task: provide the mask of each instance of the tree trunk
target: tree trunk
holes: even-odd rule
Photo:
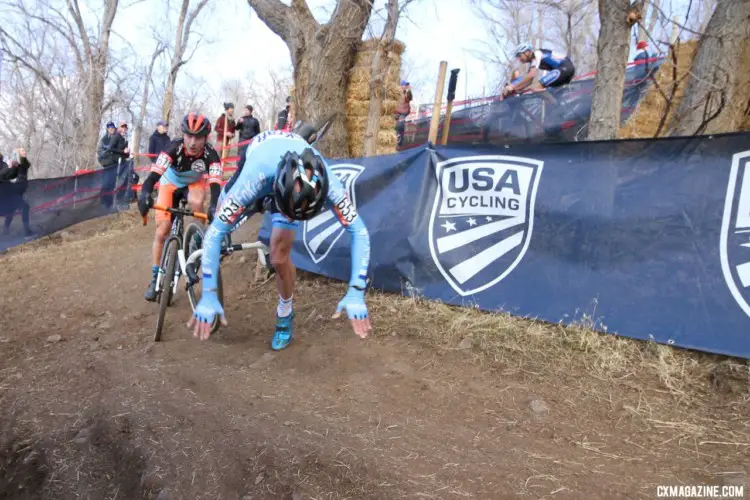
[[[399,16],[399,9],[398,0],[388,0],[388,13],[385,27],[372,61],[372,70],[369,87],[370,97],[367,120],[364,137],[364,146],[365,156],[375,156],[377,149],[377,138],[380,127],[380,120],[382,113],[382,106],[386,90],[386,77],[390,68],[391,60],[390,53],[392,49]]]
[[[744,94],[745,89],[740,88],[742,43],[750,36],[750,0],[722,0],[716,7],[704,34],[692,65],[684,96],[677,110],[670,136],[683,136],[718,133],[736,130],[743,111],[736,101],[738,94]]]
[[[89,168],[95,164],[99,135],[103,112],[106,75],[109,61],[109,40],[118,5],[118,0],[107,0],[106,7],[102,20],[100,35],[97,46],[92,47],[89,35],[86,30],[78,4],[78,0],[67,0],[68,8],[78,29],[80,37],[84,47],[84,53],[87,66],[86,84],[87,92],[87,100],[85,104],[85,132],[83,140],[83,148],[86,153],[85,161],[81,168]]]
[[[170,122],[174,98],[174,90],[177,74],[182,63],[185,48],[183,44],[183,32],[189,6],[190,0],[183,0],[177,25],[175,43],[170,68],[167,85],[164,96],[162,111],[162,119],[168,122]]]
[[[304,0],[293,0],[288,7],[278,0],[247,0],[249,4],[268,27],[284,40],[290,50],[294,73],[296,118],[315,123],[325,118],[335,115],[331,128],[321,143],[321,151],[330,158],[348,157],[348,133],[346,128],[345,109],[348,74],[353,65],[355,52],[361,40],[372,10],[372,2],[368,0],[339,0],[328,23],[321,25],[315,20]]]
[[[588,140],[607,140],[615,139],[619,128],[626,67],[629,51],[629,37],[632,24],[640,18],[643,0],[631,4],[630,0],[599,0],[599,13],[601,25],[597,48],[598,57],[596,82],[592,99],[592,110],[589,122]]]

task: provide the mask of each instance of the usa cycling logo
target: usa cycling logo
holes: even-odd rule
[[[313,262],[317,264],[324,260],[345,231],[344,227],[339,221],[332,210],[327,210],[310,220],[303,223],[303,242]],[[339,178],[355,210],[357,206],[356,202],[355,183],[357,179],[366,168],[355,164],[337,164],[329,168]]]
[[[430,218],[429,233],[430,252],[437,267],[453,289],[462,296],[472,295],[491,287],[507,277],[522,260],[528,248],[533,228],[535,201],[543,162],[531,159],[509,156],[475,156],[446,160],[437,165],[437,191]]]
[[[720,256],[723,274],[726,282],[735,300],[745,313],[750,316],[750,255],[750,150],[733,155],[733,157],[722,222],[720,249]]]

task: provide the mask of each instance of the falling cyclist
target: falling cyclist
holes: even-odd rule
[[[279,298],[275,331],[271,343],[272,350],[280,350],[288,346],[293,337],[293,299],[296,271],[290,257],[292,246],[300,221],[308,220],[321,213],[327,201],[331,203],[331,209],[352,238],[351,275],[348,292],[339,303],[333,317],[338,318],[345,309],[356,334],[362,338],[366,337],[372,328],[364,298],[367,281],[370,251],[369,233],[348,197],[340,179],[332,174],[325,160],[310,144],[315,133],[314,127],[298,122],[293,132],[269,131],[257,136],[248,148],[241,174],[222,193],[216,215],[204,238],[202,267],[203,295],[188,325],[201,340],[208,339],[213,320],[217,315],[223,325],[227,325],[225,313],[217,297],[217,280],[222,240],[242,215],[260,211],[266,199],[273,198],[267,206],[272,214],[272,232],[270,240],[271,263],[276,271],[276,281]]]

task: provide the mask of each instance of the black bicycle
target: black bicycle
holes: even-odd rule
[[[170,234],[165,243],[162,252],[159,271],[157,276],[156,285],[157,300],[159,305],[159,310],[154,337],[155,342],[160,341],[167,309],[173,302],[178,290],[178,285],[180,277],[186,274],[184,243],[184,217],[193,217],[206,221],[208,220],[208,214],[196,212],[186,208],[188,202],[184,197],[180,199],[177,209],[160,205],[153,205],[154,209],[168,212],[173,215],[173,219]],[[147,225],[147,217],[143,217],[144,225]],[[194,297],[190,297],[192,306]]]
[[[191,223],[185,232],[183,248],[186,252],[187,256],[184,266],[186,277],[186,288],[191,307],[194,313],[197,306],[201,292],[201,281],[199,273],[201,266],[203,251],[202,245],[204,236],[203,228],[198,223]],[[224,238],[222,242],[220,254],[220,264],[228,256],[237,251],[250,250],[257,250],[258,258],[261,266],[272,272],[268,247],[260,241],[250,243],[232,244],[231,234],[244,224],[251,216],[264,211],[263,204],[261,203],[244,212]],[[220,265],[217,275],[217,293],[219,302],[224,308],[223,291],[223,283]],[[210,332],[212,334],[218,330],[220,323],[218,317],[213,320]]]

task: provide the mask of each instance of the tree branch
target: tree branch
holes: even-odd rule
[[[188,17],[184,30],[183,35],[183,42],[184,46],[183,51],[187,48],[188,38],[191,32],[191,28],[194,21],[200,12],[207,4],[209,0],[202,0],[193,10]]]
[[[288,43],[291,37],[288,24],[286,20],[291,8],[285,5],[279,0],[247,0],[249,5],[256,13],[261,20],[276,34]]]
[[[69,11],[73,17],[79,32],[80,37],[84,47],[84,52],[87,62],[92,61],[92,52],[87,33],[84,25],[78,4],[78,0],[66,0]]]

